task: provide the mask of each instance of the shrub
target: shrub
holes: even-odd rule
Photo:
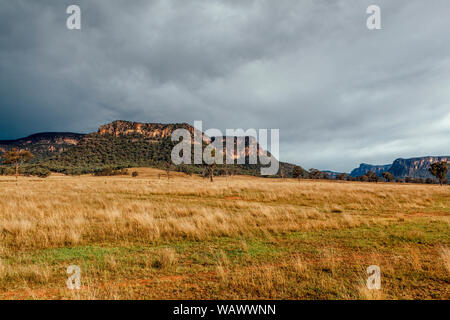
[[[394,176],[391,173],[387,172],[383,172],[382,175],[384,179],[388,182],[392,182],[394,180]]]
[[[176,171],[185,173],[186,174],[190,176],[193,174],[193,169],[190,167],[186,165],[180,165],[176,167]]]
[[[360,176],[359,179],[360,181],[364,182],[368,182],[369,180],[368,176],[366,175],[362,175],[364,176]]]
[[[165,248],[161,250],[160,250],[158,254],[152,264],[152,267],[160,269],[167,269],[175,265],[177,261],[177,256],[175,250],[171,248]]]
[[[377,182],[379,181],[379,177],[378,176],[375,172],[371,171],[369,171],[364,175],[367,176],[367,180],[370,182]]]
[[[14,169],[10,167],[0,167],[0,175],[14,175],[15,173]]]
[[[21,167],[19,170],[20,173],[26,176],[35,176],[39,177],[44,178],[48,177],[51,173],[51,172],[47,167],[40,165],[26,165],[28,166]],[[16,173],[15,172],[14,168],[10,167],[0,167],[0,175],[13,175]]]
[[[345,173],[340,173],[342,174],[337,174],[336,176],[336,180],[346,180],[347,178],[347,174]]]
[[[405,182],[408,183],[413,183],[414,181],[414,179],[410,177],[405,177]]]
[[[132,177],[137,177],[138,176],[138,172],[137,171],[133,171],[132,173]]]

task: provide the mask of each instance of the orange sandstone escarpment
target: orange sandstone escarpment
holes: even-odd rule
[[[133,122],[119,120],[102,126],[98,129],[98,133],[102,135],[108,134],[114,136],[136,134],[140,134],[148,138],[160,139],[163,138],[170,137],[175,130],[182,128],[187,130],[193,134],[195,128],[186,123],[176,124],[145,123]]]

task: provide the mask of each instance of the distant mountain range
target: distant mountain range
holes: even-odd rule
[[[381,165],[374,165],[363,163],[361,163],[359,167],[354,169],[351,171],[350,176],[355,177],[361,176],[365,174],[370,171],[372,171],[381,177],[383,172],[385,172],[389,170],[392,165],[393,164]]]
[[[399,159],[395,160],[389,170],[390,173],[397,177],[427,178],[431,178],[433,177],[429,172],[430,167],[432,163],[445,161],[446,162],[450,162],[450,156],[430,156],[426,157],[422,157],[406,159]],[[450,172],[447,176],[450,177]]]
[[[395,160],[392,164],[384,165],[372,165],[363,163],[357,168],[350,173],[351,176],[356,177],[361,176],[370,171],[374,172],[381,177],[383,172],[389,172],[397,178],[404,178],[408,177],[413,178],[434,178],[429,171],[432,163],[440,162],[443,161],[450,162],[450,156],[428,156],[424,157],[419,157],[406,159],[400,158]],[[450,172],[448,176],[450,179]]]
[[[71,133],[66,132],[62,133],[54,132],[47,132],[45,133],[39,133],[31,135],[25,138],[21,138],[16,140],[0,140],[0,152],[4,152],[7,150],[14,148],[23,149],[27,149],[39,157],[43,157],[68,150],[71,147],[78,144],[81,139],[85,136],[85,134]]]
[[[25,138],[14,140],[0,140],[0,154],[13,148],[28,149],[35,155],[33,162],[47,166],[53,171],[85,173],[94,171],[107,166],[123,167],[142,166],[153,166],[160,167],[169,160],[171,150],[176,143],[169,141],[174,130],[181,128],[187,129],[192,134],[196,129],[186,123],[167,124],[153,123],[142,123],[119,120],[99,127],[97,132],[86,134],[72,133],[68,132],[54,133],[50,132],[33,134]],[[391,173],[397,178],[433,178],[428,170],[432,163],[443,161],[450,162],[450,156],[429,156],[407,159],[397,159],[392,164],[380,165],[363,164],[351,171],[350,175],[354,177],[361,176],[372,170],[379,176],[386,171]],[[257,174],[261,165],[235,165],[236,173]],[[295,165],[287,163],[280,162],[281,170],[285,176],[290,176]],[[246,148],[245,152],[233,155],[237,159],[250,156],[251,149]],[[233,139],[236,145],[236,137],[216,137],[222,139],[225,147],[227,139]],[[211,139],[203,134],[203,144],[209,144]],[[322,171],[328,173],[332,179],[339,173],[331,171]],[[260,155],[262,151],[258,144],[257,151]],[[251,138],[246,138],[247,146]]]

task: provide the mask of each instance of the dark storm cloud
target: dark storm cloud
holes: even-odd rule
[[[151,122],[191,122],[203,119],[205,127],[230,128],[280,128],[282,160],[322,169],[349,170],[360,162],[388,163],[397,157],[448,154],[450,139],[450,44],[448,35],[450,6],[446,0],[427,1],[236,1],[110,1],[62,1],[0,0],[0,138],[18,137],[39,131],[95,131],[98,125],[117,119]],[[66,6],[79,3],[82,11],[82,31],[66,30]],[[382,8],[382,31],[369,31],[366,27],[366,7],[375,3]]]

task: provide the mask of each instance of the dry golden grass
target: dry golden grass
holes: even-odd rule
[[[140,168],[138,177],[70,177],[54,175],[46,179],[20,178],[18,185],[13,178],[0,177],[2,196],[0,203],[0,298],[86,298],[90,299],[153,298],[376,298],[448,298],[449,236],[450,191],[448,187],[424,185],[268,179],[246,177],[216,178],[214,184],[199,177],[188,177],[179,173],[172,173],[170,181],[160,170]],[[86,287],[78,293],[64,291],[64,269],[74,261],[83,266]],[[386,276],[382,292],[368,292],[360,282],[368,265],[380,263]]]
[[[176,253],[174,249],[170,248],[165,248],[161,250],[160,251],[156,257],[156,259],[153,263],[153,266],[157,268],[167,269],[174,266],[176,264],[177,260]]]
[[[398,214],[417,213],[428,207],[434,197],[448,195],[448,188],[440,188],[436,186],[410,185],[401,186],[384,184],[340,183],[279,180],[238,177],[226,180],[220,179],[212,184],[199,178],[177,178],[170,180],[143,179],[147,171],[141,169],[140,178],[57,177],[46,180],[22,179],[18,186],[3,179],[3,198],[0,204],[0,223],[7,245],[19,248],[32,248],[90,243],[94,241],[129,239],[146,241],[187,238],[201,240],[216,236],[234,236],[244,234],[276,233],[315,229],[388,223]],[[444,202],[432,202],[436,210],[446,210]],[[238,194],[240,200],[226,200]]]
[[[442,247],[441,250],[441,256],[445,266],[448,272],[450,273],[450,249]]]

